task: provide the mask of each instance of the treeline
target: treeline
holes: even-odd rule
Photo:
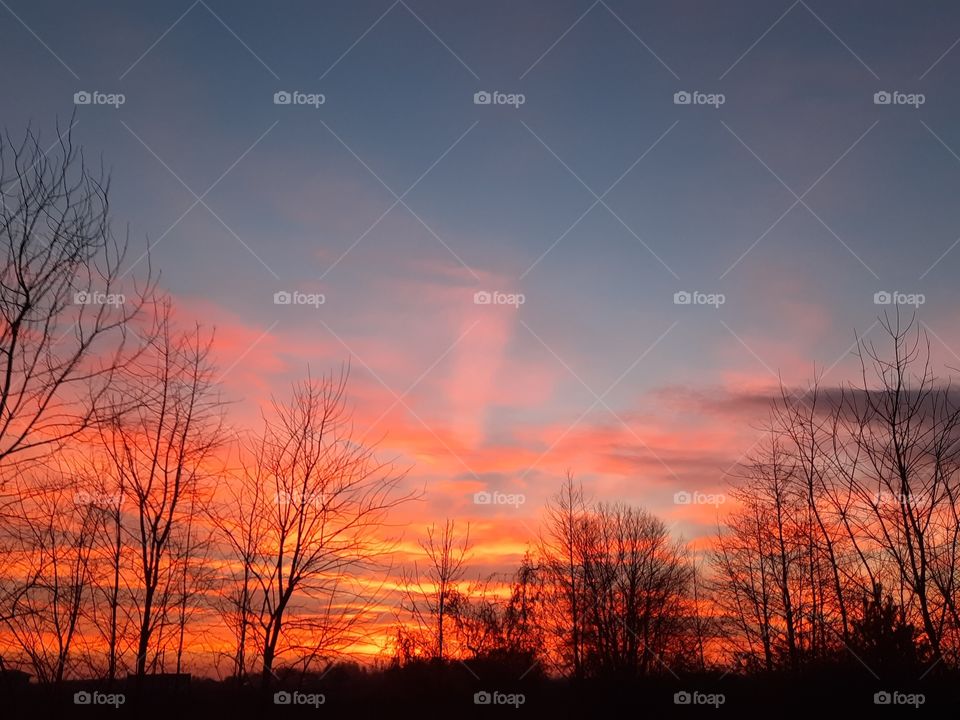
[[[705,665],[704,644],[687,642],[703,629],[694,593],[696,587],[694,563],[682,543],[671,538],[664,523],[644,510],[622,504],[591,503],[570,475],[547,507],[540,542],[528,553],[505,589],[498,581],[465,582],[468,573],[469,527],[459,533],[454,522],[429,527],[422,549],[426,563],[419,573],[406,579],[406,597],[402,607],[411,618],[398,627],[394,661],[401,665],[424,660],[466,659],[513,667],[519,677],[534,671],[577,677],[631,678],[657,673],[671,665],[679,670]]]
[[[727,508],[709,550],[698,556],[669,534],[663,522],[639,507],[587,501],[581,486],[570,476],[545,510],[540,540],[517,571],[506,598],[482,584],[463,587],[469,532],[457,533],[454,524],[430,529],[422,548],[428,565],[407,603],[417,622],[398,630],[397,662],[448,657],[512,659],[518,668],[536,664],[552,674],[576,678],[632,678],[716,670],[745,674],[853,669],[877,677],[919,680],[929,673],[956,670],[960,645],[960,618],[957,614],[960,528],[960,394],[933,374],[927,337],[918,323],[894,317],[881,321],[886,348],[859,342],[860,382],[824,389],[815,381],[801,391],[784,389],[771,401],[764,432],[729,483]]]
[[[425,529],[417,562],[399,572],[388,567],[397,549],[389,524],[392,511],[415,497],[404,481],[406,470],[384,461],[353,427],[346,399],[347,371],[302,379],[264,411],[261,428],[229,427],[208,331],[177,321],[171,304],[158,290],[147,255],[130,263],[126,244],[110,231],[107,178],[87,165],[66,132],[49,149],[30,131],[21,144],[0,140],[0,240],[4,261],[0,282],[0,493],[0,671],[24,670],[43,683],[210,671],[238,683],[267,687],[292,673],[322,672],[369,636],[388,601],[396,621],[387,667],[496,667],[518,677],[633,680],[712,672],[741,674],[859,666],[874,676],[920,676],[957,669],[960,622],[957,609],[960,538],[960,404],[954,389],[933,373],[926,336],[919,324],[886,318],[887,349],[858,343],[862,372],[856,382],[838,387],[783,388],[771,404],[765,434],[731,482],[729,507],[709,551],[697,555],[658,518],[639,506],[593,501],[570,474],[543,511],[538,538],[511,576],[478,577],[473,570],[469,525],[448,520]]]
[[[917,321],[901,322],[899,315],[881,321],[887,348],[863,341],[858,343],[861,371],[858,382],[827,390],[814,381],[808,389],[792,394],[786,390],[772,403],[766,436],[731,491],[737,509],[726,518],[715,547],[713,593],[735,666],[748,670],[798,667],[851,655],[875,673],[941,666],[956,667],[960,648],[960,616],[957,612],[960,550],[960,397],[948,378],[938,378],[932,369],[928,336]]]
[[[401,486],[404,474],[378,459],[374,448],[357,443],[345,401],[346,371],[305,379],[291,387],[289,399],[264,410],[262,428],[248,431],[227,426],[219,372],[211,358],[212,333],[177,321],[171,301],[159,292],[147,256],[128,258],[128,243],[113,236],[109,220],[109,180],[86,162],[66,131],[49,148],[30,130],[20,144],[0,139],[0,242],[3,258],[0,279],[0,536],[0,672],[25,671],[44,684],[80,677],[115,678],[197,670],[241,678],[257,674],[268,685],[281,654],[305,669],[363,637],[367,609],[379,596],[361,586],[362,575],[375,571],[392,546],[380,531],[389,510],[411,497]]]

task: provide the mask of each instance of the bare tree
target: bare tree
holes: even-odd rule
[[[254,606],[254,596],[257,589],[254,572],[260,555],[267,546],[269,525],[266,515],[272,483],[266,468],[258,463],[264,449],[262,442],[254,445],[255,451],[253,460],[247,463],[239,477],[230,477],[221,486],[219,495],[207,508],[207,515],[217,532],[217,538],[225,547],[224,555],[231,561],[224,563],[220,573],[219,613],[232,632],[235,645],[231,661],[233,678],[242,679],[247,677],[250,660],[249,653],[251,645],[263,645],[254,635],[257,629]]]
[[[206,595],[214,586],[214,575],[209,566],[212,543],[211,534],[202,523],[198,505],[202,502],[207,505],[207,498],[200,498],[198,492],[186,499],[187,507],[181,522],[180,532],[175,538],[172,549],[173,561],[176,575],[175,666],[175,673],[183,673],[187,636],[187,628],[190,621],[202,606]]]
[[[891,615],[878,587],[891,594],[904,617],[898,620],[900,628],[919,627],[933,663],[954,663],[960,651],[960,618],[957,613],[958,562],[960,553],[960,403],[949,381],[941,381],[933,372],[928,341],[915,320],[903,321],[898,313],[880,320],[890,347],[880,351],[873,342],[859,341],[860,376],[855,382],[825,391],[815,383],[800,394],[782,391],[773,405],[767,442],[748,465],[732,495],[735,503],[715,546],[716,598],[727,619],[731,649],[747,662],[773,668],[838,657],[863,638],[864,627],[877,629],[877,618]]]
[[[138,614],[135,671],[141,677],[157,659],[156,631],[167,622],[176,583],[176,565],[172,552],[180,534],[186,531],[191,503],[212,471],[208,464],[221,441],[222,406],[209,359],[210,339],[204,339],[200,330],[180,332],[173,325],[168,304],[157,317],[157,328],[146,351],[125,370],[119,390],[137,402],[133,408],[118,416],[103,435],[116,483],[123,486],[132,506],[127,527],[136,556],[134,585],[136,589],[131,599]]]
[[[538,544],[541,563],[551,598],[549,606],[553,611],[545,621],[549,624],[552,634],[558,639],[561,650],[557,664],[564,669],[570,669],[574,677],[583,677],[583,621],[582,617],[583,569],[580,553],[586,518],[586,504],[581,484],[575,484],[572,473],[568,473],[563,486],[547,505],[543,533]]]
[[[735,650],[750,668],[759,665],[769,670],[780,666],[781,658],[786,657],[790,667],[796,667],[799,658],[798,625],[801,613],[800,587],[804,565],[803,548],[798,542],[796,476],[791,459],[782,449],[779,436],[770,430],[770,441],[748,461],[740,484],[732,488],[730,494],[735,506],[716,542],[716,563],[719,576],[717,600],[737,629],[742,645],[735,644]]]
[[[269,686],[278,656],[286,650],[298,650],[304,668],[315,658],[340,651],[348,641],[364,631],[361,624],[376,598],[377,586],[358,587],[361,574],[374,569],[392,546],[382,534],[389,511],[412,496],[399,492],[403,475],[375,457],[373,448],[363,447],[352,441],[353,430],[345,399],[347,372],[295,384],[289,403],[274,402],[271,415],[265,419],[263,433],[255,442],[231,500],[217,524],[231,534],[230,548],[243,565],[244,586],[239,600],[241,624],[238,666],[242,666],[246,632],[253,631],[259,652],[262,684]]]
[[[861,510],[860,541],[877,546],[895,567],[898,582],[905,592],[903,605],[915,608],[935,662],[943,660],[946,640],[952,653],[957,653],[960,627],[956,598],[957,567],[960,533],[957,522],[960,485],[960,405],[950,384],[939,381],[931,366],[929,341],[915,319],[903,323],[898,312],[894,318],[887,316],[881,322],[891,345],[888,355],[879,352],[874,345],[861,340],[862,392],[848,394],[842,417],[843,428],[862,460],[855,473],[847,474]]]
[[[841,498],[850,494],[841,492],[836,459],[830,452],[837,447],[836,412],[843,405],[835,398],[823,397],[817,378],[798,398],[781,385],[779,397],[774,400],[771,411],[773,432],[777,435],[780,451],[790,458],[801,509],[798,514],[805,514],[806,542],[805,554],[811,595],[809,615],[811,623],[810,655],[828,655],[835,642],[831,634],[834,630],[833,614],[840,614],[839,640],[848,644],[850,637],[848,599],[852,582],[860,588],[849,560],[850,546],[844,533],[842,520],[850,506]]]
[[[689,655],[687,610],[692,568],[687,561],[684,546],[670,537],[662,521],[642,509],[620,504],[586,504],[581,488],[569,477],[547,508],[546,531],[540,542],[541,568],[544,573],[545,597],[544,621],[558,640],[556,666],[576,677],[591,675],[628,677],[653,673]]]
[[[63,459],[54,459],[43,467],[35,467],[28,487],[18,487],[20,520],[14,530],[15,547],[11,565],[24,564],[30,580],[17,595],[6,625],[40,682],[61,683],[70,667],[90,589],[92,548],[100,519],[99,506],[111,500],[88,493],[81,480]]]
[[[139,287],[133,276],[125,283],[123,267],[128,243],[115,239],[110,227],[109,180],[101,168],[91,168],[73,142],[71,131],[58,129],[50,147],[30,128],[18,142],[7,133],[0,137],[0,468],[0,519],[23,498],[12,493],[9,481],[21,475],[12,465],[26,466],[85,432],[95,423],[103,407],[118,399],[107,394],[115,375],[136,357],[140,343],[130,341],[130,328],[148,302],[154,286],[148,270]],[[10,614],[29,585],[20,582],[0,584],[0,617]],[[17,493],[30,492],[30,488],[19,485]]]
[[[415,634],[415,644],[427,658],[443,660],[450,654],[451,641],[448,629],[456,614],[458,605],[464,602],[459,586],[465,578],[465,566],[470,546],[468,524],[462,536],[457,533],[455,521],[447,519],[440,530],[433,524],[427,528],[426,539],[419,541],[426,566],[422,569],[415,563],[412,573],[404,576],[405,600],[401,607],[410,615],[417,627]]]
[[[107,393],[115,374],[136,356],[139,344],[128,342],[128,326],[139,314],[153,286],[148,275],[138,291],[132,282],[122,283],[126,243],[115,239],[110,229],[108,177],[87,165],[71,134],[58,128],[54,144],[48,149],[31,129],[18,144],[7,134],[0,138],[0,464],[17,457],[34,456],[80,434],[95,421],[104,402],[120,399]]]
[[[662,521],[643,510],[620,504],[598,504],[588,515],[581,538],[580,556],[583,569],[584,608],[584,662],[592,674],[629,677],[649,674],[671,664],[673,660],[686,652],[684,606],[690,583],[691,567],[687,564],[682,544],[671,539]]]
[[[91,631],[99,638],[97,645],[106,651],[106,666],[97,668],[97,674],[113,682],[118,676],[125,645],[129,641],[131,618],[130,595],[127,591],[127,579],[133,575],[129,539],[129,535],[124,526],[124,508],[128,500],[123,473],[118,473],[108,453],[96,451],[108,444],[111,432],[105,422],[99,425],[98,442],[92,447],[88,447],[83,463],[86,485],[94,496],[105,500],[96,505],[101,517],[94,543],[92,558],[92,599],[88,613]]]
[[[709,587],[705,582],[703,577],[705,561],[701,558],[697,558],[691,547],[690,554],[691,580],[689,601],[692,630],[695,647],[695,657],[694,668],[702,672],[715,660],[711,647],[718,636],[715,613],[710,607]],[[708,659],[708,647],[712,653]]]

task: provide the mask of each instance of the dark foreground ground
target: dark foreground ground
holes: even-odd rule
[[[477,717],[591,718],[753,717],[837,717],[841,712],[852,717],[919,717],[933,714],[945,718],[960,718],[960,676],[933,671],[921,680],[894,679],[878,680],[864,669],[822,669],[801,674],[756,675],[749,677],[715,674],[660,677],[632,682],[576,682],[548,679],[534,671],[522,679],[495,666],[468,668],[457,663],[446,666],[421,666],[375,672],[337,667],[323,677],[291,679],[265,693],[255,688],[194,678],[186,687],[139,688],[125,681],[112,686],[91,681],[68,683],[58,690],[35,685],[2,687],[0,718],[167,718],[173,720],[192,718],[240,720],[244,718],[470,718]]]

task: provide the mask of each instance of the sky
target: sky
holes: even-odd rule
[[[596,499],[643,504],[694,543],[711,535],[723,506],[676,503],[675,493],[722,493],[727,474],[760,439],[764,400],[779,381],[798,388],[818,369],[832,385],[855,374],[854,339],[876,333],[883,292],[910,304],[930,334],[938,369],[960,364],[956,273],[960,259],[960,106],[955,88],[960,65],[960,7],[950,2],[626,2],[619,0],[240,2],[213,0],[154,3],[0,0],[0,122],[16,138],[30,122],[49,139],[57,121],[111,171],[114,229],[130,236],[129,278],[146,270],[145,249],[182,316],[216,328],[215,351],[234,423],[253,427],[270,396],[284,398],[291,381],[349,364],[357,427],[402,467],[423,498],[402,511],[412,537],[444,516],[471,522],[477,562],[506,567],[534,540],[539,510],[569,469]],[[505,504],[476,504],[478,491],[517,496]]]

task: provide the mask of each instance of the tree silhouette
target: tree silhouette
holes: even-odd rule
[[[379,534],[389,511],[412,497],[399,488],[404,476],[389,463],[378,460],[373,448],[355,444],[345,396],[347,373],[316,379],[310,378],[294,385],[288,403],[274,401],[272,415],[265,417],[263,433],[252,442],[230,503],[219,507],[216,522],[242,568],[243,585],[238,598],[239,621],[238,673],[247,662],[243,645],[251,634],[260,658],[260,676],[263,686],[270,686],[278,656],[287,649],[301,649],[304,669],[318,656],[336,654],[342,646],[366,632],[361,623],[377,597],[355,588],[359,573],[374,568],[393,546]],[[309,603],[301,613],[300,602]]]
[[[73,143],[71,131],[58,130],[55,144],[49,149],[30,128],[18,144],[7,134],[0,136],[0,464],[51,450],[88,429],[106,403],[119,400],[107,393],[117,372],[136,357],[140,343],[130,339],[129,328],[145,308],[154,285],[148,273],[138,288],[134,282],[121,283],[127,244],[112,235],[109,210],[109,178],[87,165],[81,152]]]
[[[895,604],[892,595],[884,594],[882,585],[877,583],[871,592],[863,596],[860,617],[852,620],[851,648],[863,662],[883,677],[917,677],[929,654],[929,647],[923,643],[915,626],[907,621],[904,609]]]
[[[466,562],[470,546],[468,524],[462,536],[457,533],[455,522],[448,519],[439,530],[434,523],[427,528],[426,539],[420,541],[425,566],[422,572],[416,564],[412,573],[405,575],[404,580],[406,601],[402,607],[413,619],[417,627],[415,632],[406,631],[408,646],[406,652],[442,661],[450,652],[451,639],[448,632],[448,627],[456,616],[465,600],[458,585],[464,578]]]
[[[185,333],[174,328],[168,304],[157,318],[158,327],[146,351],[125,371],[116,391],[136,400],[134,407],[115,417],[111,426],[102,435],[115,485],[124,487],[132,508],[124,526],[137,559],[132,564],[131,599],[137,615],[137,633],[134,672],[141,678],[159,662],[162,634],[177,604],[177,548],[184,549],[185,533],[190,531],[191,508],[212,473],[208,464],[222,440],[222,404],[209,357],[210,341],[197,329]]]

